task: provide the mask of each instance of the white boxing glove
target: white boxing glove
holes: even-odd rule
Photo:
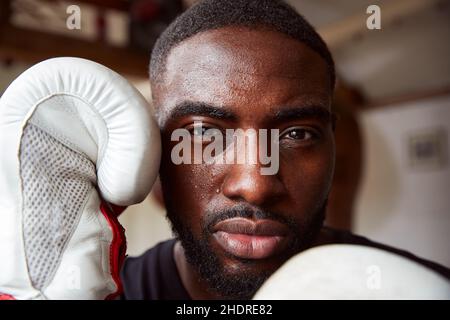
[[[416,299],[450,299],[450,284],[448,280],[436,272],[414,261],[399,255],[383,250],[366,246],[337,244],[316,247],[305,251],[291,258],[266,281],[255,296],[255,300],[330,299],[388,299],[393,300]]]
[[[0,99],[0,299],[98,299],[113,298],[119,294],[121,289],[119,273],[125,254],[124,232],[117,220],[117,215],[127,206],[140,202],[148,195],[158,173],[160,157],[160,140],[159,131],[151,110],[141,95],[123,78],[108,68],[87,60],[76,58],[55,58],[40,63],[27,70],[12,83]]]

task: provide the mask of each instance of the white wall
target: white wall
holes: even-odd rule
[[[119,218],[119,220],[126,230],[127,244],[127,254],[131,256],[139,255],[159,242],[171,238],[172,236],[171,230],[168,222],[165,217],[165,210],[158,205],[150,195],[149,197],[140,204],[128,208]]]
[[[408,250],[418,255],[450,266],[450,168],[448,159],[450,124],[450,94],[438,98],[400,104],[390,107],[363,112],[360,118],[365,146],[364,158],[365,162],[361,187],[356,206],[355,231],[374,240]],[[443,129],[447,136],[445,148],[447,155],[446,164],[423,167],[411,166],[408,150],[408,138],[413,135]]]
[[[432,7],[427,10],[390,24],[382,24],[382,30],[365,30],[343,46],[333,51],[334,57],[339,75],[349,83],[361,89],[366,97],[372,100],[430,90],[450,86],[450,5],[448,4],[442,8]],[[383,13],[383,6],[380,11]]]

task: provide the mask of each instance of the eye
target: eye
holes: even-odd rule
[[[202,139],[204,140],[213,137],[218,134],[220,134],[220,130],[212,125],[202,122],[195,122],[185,127],[195,139]]]
[[[195,125],[190,131],[193,136],[199,137],[204,135],[208,129],[209,128],[203,127],[205,126],[201,126]]]
[[[303,127],[292,127],[283,131],[280,135],[280,140],[283,139],[291,140],[301,142],[308,142],[318,138],[319,134],[314,129]]]

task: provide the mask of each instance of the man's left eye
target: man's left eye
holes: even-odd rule
[[[280,134],[280,139],[288,139],[304,141],[310,140],[315,138],[316,134],[311,130],[305,128],[299,127],[293,127],[295,128],[290,128],[284,131]]]

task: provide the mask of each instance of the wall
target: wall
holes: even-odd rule
[[[408,250],[418,255],[450,266],[449,234],[450,230],[450,168],[448,159],[450,124],[450,95],[394,105],[386,108],[363,112],[360,117],[363,137],[365,144],[363,178],[356,206],[355,231],[374,240]],[[434,163],[418,165],[414,165],[411,161],[409,145],[413,136],[421,136],[431,132],[442,132],[443,139],[442,152],[443,163],[438,164]]]
[[[127,254],[131,256],[135,256],[139,255],[159,242],[171,238],[172,234],[169,224],[165,217],[165,210],[162,209],[150,195],[149,197],[140,204],[129,207],[119,218],[126,231],[127,243]]]

